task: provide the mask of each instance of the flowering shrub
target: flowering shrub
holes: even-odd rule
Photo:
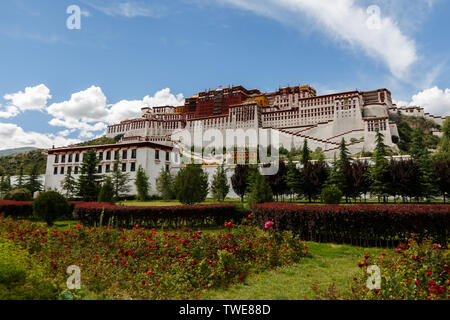
[[[39,260],[41,265],[46,267],[46,272],[58,286],[65,287],[67,278],[66,270],[69,265],[78,265],[81,269],[81,289],[105,298],[120,299],[153,299],[198,298],[204,289],[218,287],[224,287],[237,282],[244,281],[249,272],[257,272],[297,262],[308,254],[299,239],[289,232],[264,232],[249,225],[239,226],[227,223],[227,227],[220,230],[217,234],[189,230],[174,232],[159,232],[136,225],[133,229],[127,229],[107,227],[96,228],[77,225],[65,231],[38,225],[26,220],[16,220],[0,217],[0,236],[24,248]]]
[[[300,235],[302,239],[321,242],[329,242],[346,243],[365,246],[384,246],[395,247],[401,239],[405,241],[410,233],[416,233],[420,238],[425,235],[439,243],[445,244],[449,237],[450,213],[450,206],[446,205],[313,205],[299,205],[284,203],[272,203],[268,204],[260,204],[253,206],[253,214],[258,225],[263,229],[267,221],[273,221],[273,228],[277,230],[290,230]]]
[[[448,249],[438,244],[433,244],[432,241],[426,240],[420,244],[414,239],[410,239],[407,244],[402,243],[397,246],[394,253],[389,255],[382,254],[376,258],[366,254],[358,265],[361,269],[360,275],[354,279],[351,291],[351,298],[356,299],[370,299],[395,300],[399,299],[403,300],[407,299],[422,300],[449,299],[450,295],[450,270],[448,264],[450,260]],[[380,269],[381,282],[379,288],[368,289],[366,283],[369,275],[367,269],[370,265],[377,265]]]
[[[136,224],[147,227],[158,227],[165,226],[174,227],[193,226],[216,225],[222,225],[225,221],[238,218],[238,213],[234,204],[195,205],[183,206],[155,206],[143,207],[117,206],[106,203],[82,203],[75,206],[75,217],[85,225],[94,225],[99,223],[101,218],[103,222],[125,227],[132,226]]]

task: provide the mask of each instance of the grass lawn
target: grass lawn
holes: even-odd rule
[[[207,300],[215,300],[219,299],[230,300],[293,300],[318,299],[317,293],[312,288],[315,284],[321,290],[327,290],[330,285],[334,284],[336,289],[342,293],[348,290],[353,277],[358,271],[357,264],[364,253],[375,254],[388,253],[389,249],[369,248],[365,248],[347,245],[325,244],[310,242],[306,242],[309,251],[312,255],[312,258],[305,258],[298,264],[272,270],[251,276],[243,283],[238,284],[226,289],[212,290],[205,293],[201,298]]]

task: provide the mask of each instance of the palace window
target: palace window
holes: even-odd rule
[[[122,163],[122,172],[126,172],[126,163]]]
[[[99,160],[102,161],[103,159],[103,152],[99,152]]]
[[[131,163],[131,167],[130,170],[131,172],[135,172],[136,170],[136,163],[132,162],[134,163]]]
[[[106,173],[110,172],[110,168],[111,169],[109,164],[107,164],[105,170],[105,172],[108,172]]]
[[[72,161],[73,156],[74,155],[70,154],[68,156],[68,162],[71,163]]]
[[[111,151],[107,151],[106,156],[106,160],[111,160]]]
[[[59,161],[59,155],[55,155],[55,159],[54,163],[58,163]]]
[[[74,168],[74,174],[78,174],[78,170],[79,168],[80,167],[76,166]]]
[[[102,173],[102,167],[100,164],[98,167],[98,173]]]
[[[128,152],[126,151],[128,150],[123,150],[122,153],[122,159],[127,159]]]
[[[64,167],[61,167],[60,172],[60,174],[64,174]]]
[[[58,167],[54,167],[54,175],[57,175],[58,173]]]
[[[75,155],[75,162],[79,162],[80,157],[78,153]]]
[[[65,155],[62,155],[61,163],[65,163]]]
[[[155,159],[158,160],[159,160],[159,150],[155,150]]]

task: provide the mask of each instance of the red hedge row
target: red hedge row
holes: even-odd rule
[[[267,221],[273,221],[275,229],[292,231],[300,235],[302,239],[311,241],[343,243],[366,246],[395,246],[400,241],[405,241],[412,232],[420,237],[427,236],[439,242],[444,244],[449,240],[450,216],[450,205],[299,205],[284,203],[267,203],[253,206],[253,214],[258,224],[262,229]]]
[[[33,202],[31,201],[18,201],[0,200],[0,213],[6,216],[10,216],[14,218],[29,218],[33,216],[33,210],[32,206]],[[72,213],[77,204],[84,203],[79,201],[69,201],[70,208]]]
[[[155,206],[143,207],[117,206],[106,203],[83,203],[75,206],[74,214],[76,219],[86,225],[91,225],[98,224],[102,218],[102,225],[112,224],[125,227],[137,225],[147,227],[159,227],[163,226],[172,227],[217,225],[222,225],[226,221],[238,218],[238,213],[234,204],[229,204],[196,205],[180,206]]]

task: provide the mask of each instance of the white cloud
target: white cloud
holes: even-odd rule
[[[16,93],[8,94],[4,95],[4,100],[9,100],[12,105],[18,109],[23,112],[27,110],[43,110],[46,105],[48,100],[52,98],[50,91],[43,83],[39,85],[34,87],[27,87],[24,92],[20,91]]]
[[[142,115],[141,108],[146,107],[161,106],[168,105],[179,106],[184,104],[184,96],[180,94],[175,95],[171,93],[169,87],[156,92],[154,96],[147,95],[141,100],[123,100],[113,104],[107,104],[107,99],[100,87],[93,86],[83,91],[72,94],[70,100],[50,105],[47,109],[48,113],[55,117],[48,123],[53,126],[62,127],[73,130],[80,130],[80,138],[91,138],[93,133],[106,129],[107,124],[117,123],[124,120],[140,117]]]
[[[0,123],[0,138],[1,144],[0,149],[5,149],[21,147],[25,147],[29,146],[41,148],[50,148],[54,145],[55,147],[59,147],[77,143],[82,142],[77,139],[67,139],[61,136],[57,136],[52,134],[45,134],[34,132],[26,132],[20,127],[15,124],[9,123]]]
[[[425,111],[433,115],[438,116],[450,116],[450,89],[443,90],[436,86],[424,90],[412,96],[411,101],[401,101],[392,100],[398,107],[411,106],[416,106],[423,107]]]
[[[112,16],[120,16],[128,18],[141,17],[150,17],[157,18],[161,17],[165,10],[160,6],[154,4],[150,5],[147,3],[140,1],[120,1],[116,0],[112,1],[98,1],[98,0],[94,3],[91,1],[84,0],[83,2],[95,9],[102,12],[107,15]]]
[[[436,86],[431,88],[424,90],[412,96],[412,101],[408,104],[411,106],[419,106],[424,107],[425,111],[431,114],[439,116],[450,116],[450,89],[442,90]]]
[[[17,108],[13,106],[9,106],[3,107],[0,104],[0,118],[9,118],[17,116],[20,112]],[[5,110],[2,110],[3,109]]]
[[[418,58],[414,41],[406,36],[391,17],[382,15],[378,29],[368,28],[367,23],[369,16],[366,7],[359,6],[355,0],[323,0],[319,1],[301,0],[216,0],[222,3],[227,4],[272,18],[302,30],[311,27],[305,21],[305,16],[311,20],[315,28],[325,33],[336,41],[348,45],[352,48],[358,48],[364,50],[369,56],[383,61],[388,67],[393,75],[399,78],[405,77],[409,69]]]

